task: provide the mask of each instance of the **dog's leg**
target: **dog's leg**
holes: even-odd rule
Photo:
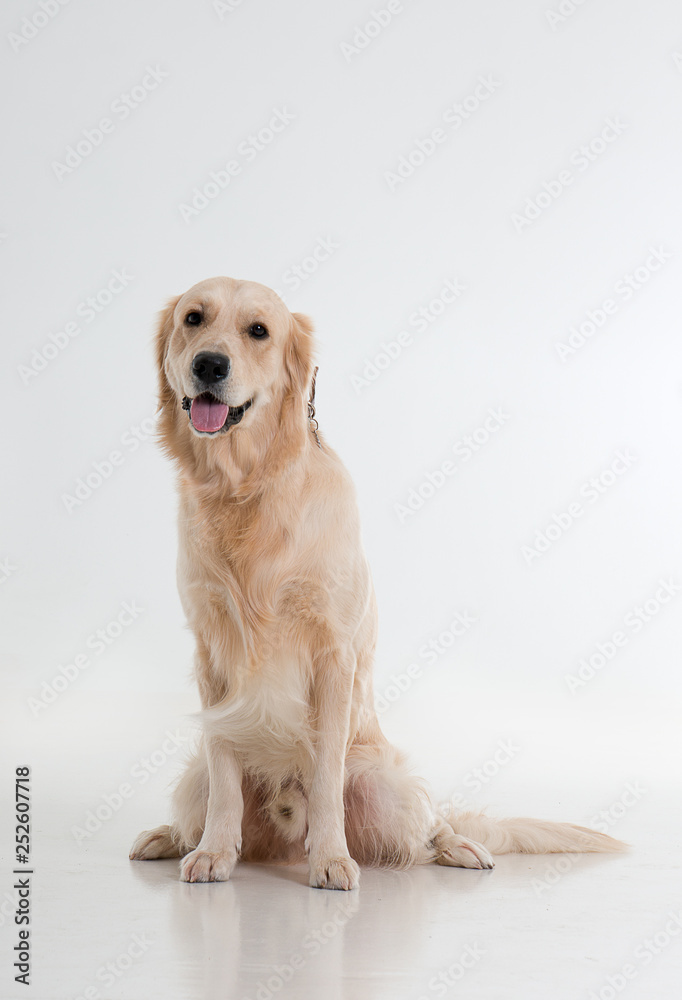
[[[363,864],[404,869],[435,860],[438,848],[431,842],[434,823],[433,810],[425,784],[410,773],[403,755],[386,740],[377,727],[363,733],[364,742],[354,743],[349,749],[346,760],[345,812],[347,841],[353,857]]]
[[[354,657],[329,654],[315,665],[313,698],[315,735],[315,753],[314,770],[307,789],[308,805],[308,832],[305,844],[309,859],[310,885],[314,887],[347,890],[357,887],[359,880],[359,868],[349,855],[345,834],[343,794],[346,750],[348,739],[354,667]]]
[[[217,738],[206,738],[206,745],[209,779],[208,805],[204,830],[197,848],[187,855],[181,863],[181,879],[190,882],[228,881],[241,849],[243,801],[241,786],[242,769],[232,748],[224,741]]]

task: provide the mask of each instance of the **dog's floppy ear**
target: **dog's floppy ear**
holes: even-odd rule
[[[311,320],[306,316],[300,313],[291,313],[292,321],[284,356],[284,363],[291,387],[294,392],[308,395],[313,369],[314,351],[313,325]]]
[[[168,344],[173,328],[173,317],[175,308],[181,296],[177,296],[170,301],[159,316],[155,341],[155,353],[158,375],[158,409],[162,410],[173,401],[174,395],[165,372],[165,361]]]

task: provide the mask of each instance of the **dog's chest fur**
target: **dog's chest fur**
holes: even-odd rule
[[[270,655],[255,666],[242,663],[236,664],[230,671],[234,684],[220,703],[205,713],[205,732],[209,729],[217,736],[231,743],[239,755],[245,769],[260,776],[274,786],[279,786],[294,774],[303,771],[312,756],[310,715],[309,678],[298,657],[284,648],[270,651]]]
[[[197,673],[203,672],[206,686],[213,686],[213,694],[207,701],[212,705],[205,720],[215,734],[235,745],[246,768],[280,783],[301,765],[310,748],[310,671],[300,656],[287,644],[285,622],[278,620],[260,621],[254,610],[254,600],[248,589],[254,582],[229,571],[229,563],[222,559],[220,578],[213,573],[204,548],[187,539],[180,547],[178,574],[182,602],[193,631],[202,637],[204,651],[197,658]]]

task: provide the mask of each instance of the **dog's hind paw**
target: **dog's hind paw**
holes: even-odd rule
[[[131,860],[153,860],[167,858],[177,858],[181,856],[181,851],[179,846],[173,838],[171,829],[167,824],[150,831],[143,831],[136,839],[128,855]]]
[[[480,844],[455,834],[441,839],[436,839],[436,846],[438,853],[435,859],[436,863],[447,866],[460,867],[475,869],[494,869],[494,861],[487,849]]]

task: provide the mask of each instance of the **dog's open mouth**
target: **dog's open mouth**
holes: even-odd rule
[[[226,430],[240,422],[247,409],[251,406],[252,400],[248,401],[240,406],[230,406],[218,400],[209,393],[204,393],[194,398],[184,397],[182,403],[183,408],[188,410],[190,420],[194,428],[201,433],[214,434]]]

